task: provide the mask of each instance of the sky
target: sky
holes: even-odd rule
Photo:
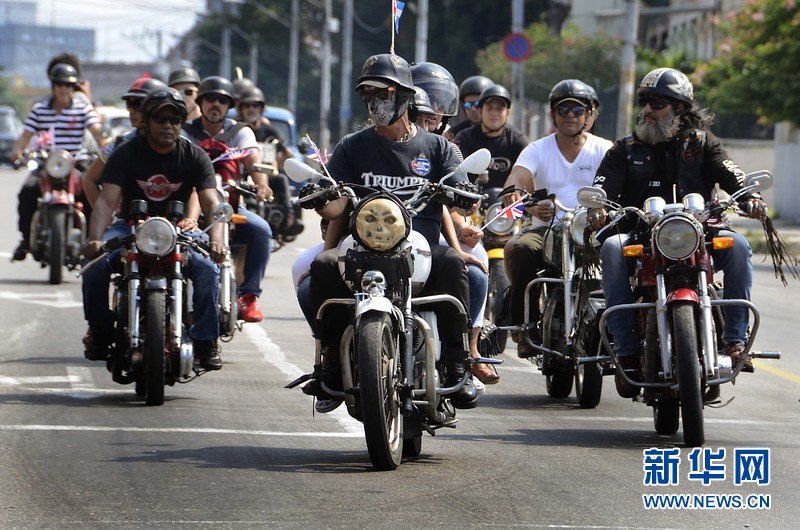
[[[157,54],[157,42],[155,34],[159,29],[163,36],[163,54],[184,33],[193,26],[198,14],[203,14],[206,0],[37,0],[37,23],[47,25],[53,24],[71,27],[89,27],[95,29],[95,60],[128,62],[153,61]]]

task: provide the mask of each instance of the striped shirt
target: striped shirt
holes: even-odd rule
[[[54,130],[55,148],[66,150],[74,154],[80,149],[85,131],[92,125],[100,123],[100,119],[93,107],[82,98],[73,96],[71,105],[57,114],[52,105],[52,99],[34,104],[24,123],[25,130],[35,135],[43,133],[47,135]]]

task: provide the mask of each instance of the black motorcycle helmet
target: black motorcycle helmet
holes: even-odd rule
[[[355,91],[360,93],[362,89],[368,86],[383,88],[395,87],[397,96],[395,111],[389,123],[394,123],[408,108],[414,93],[414,86],[409,65],[406,60],[396,54],[380,54],[369,57],[364,63],[361,74],[357,81]]]
[[[265,105],[265,99],[262,90],[255,86],[251,86],[243,89],[237,98],[237,105],[242,103],[251,102],[256,102]]]
[[[408,109],[409,119],[411,122],[415,122],[418,118],[419,112],[430,114],[435,114],[435,112],[431,105],[428,95],[423,88],[415,87],[415,92],[411,104]]]
[[[201,84],[201,79],[197,71],[191,68],[186,67],[175,70],[170,73],[167,84],[171,86],[184,83],[192,83],[198,86]]]
[[[148,93],[156,89],[163,89],[168,87],[164,83],[156,79],[148,77],[143,77],[136,80],[130,87],[126,93],[122,96],[121,100],[136,99],[144,99]]]
[[[498,84],[494,84],[484,89],[481,93],[478,103],[478,107],[482,107],[485,102],[492,98],[498,98],[504,101],[507,108],[511,108],[511,97],[509,91],[503,86]]]
[[[451,74],[443,67],[437,64],[429,62],[411,64],[412,81],[415,87],[422,88],[428,95],[432,108],[445,116],[455,116],[458,110],[459,90]]]
[[[254,82],[248,78],[237,78],[232,81],[233,90],[232,88],[232,94],[235,100],[238,102],[242,96],[245,91],[252,88],[257,88]]]
[[[164,106],[171,106],[178,110],[182,120],[185,121],[187,114],[187,110],[183,94],[179,91],[170,87],[161,88],[157,88],[148,93],[142,104],[142,110],[145,120],[149,119],[151,115]]]
[[[226,97],[229,103],[229,107],[233,107],[235,102],[233,94],[233,84],[226,78],[219,76],[211,76],[204,79],[200,85],[198,94],[196,100],[199,106],[202,102],[203,96],[207,94],[218,94]]]
[[[582,103],[587,106],[592,106],[593,102],[592,98],[593,90],[589,85],[577,79],[565,79],[557,83],[552,89],[549,95],[549,102],[551,110],[562,101],[566,99],[573,99]]]
[[[459,88],[459,96],[461,101],[464,101],[465,97],[469,95],[479,95],[487,88],[495,83],[487,77],[480,75],[475,75],[467,78],[462,82]]]
[[[78,81],[78,72],[75,67],[64,63],[58,63],[51,68],[48,74],[49,80],[53,83],[76,84]]]
[[[590,95],[592,104],[595,112],[599,111],[600,103],[599,97],[596,91],[591,85],[587,85],[590,91]]]
[[[642,80],[637,91],[637,96],[654,95],[685,103],[690,107],[694,104],[693,93],[693,87],[686,75],[679,71],[671,68],[658,68],[649,72]]]

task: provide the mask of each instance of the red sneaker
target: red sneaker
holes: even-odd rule
[[[263,321],[263,314],[259,306],[257,297],[253,294],[245,294],[237,298],[239,313],[244,321],[253,323]]]

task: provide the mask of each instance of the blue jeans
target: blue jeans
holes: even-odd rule
[[[488,276],[479,266],[472,264],[467,264],[467,277],[469,285],[469,305],[468,312],[474,328],[482,322],[484,304],[485,304],[488,291],[488,287],[489,281]]]
[[[193,284],[194,322],[190,331],[191,337],[196,340],[207,341],[215,341],[219,336],[219,320],[217,309],[219,286],[219,270],[216,264],[193,250],[189,250],[189,259],[183,271]],[[84,315],[90,326],[111,328],[114,324],[115,315],[109,307],[109,290],[111,274],[115,272],[121,273],[123,269],[119,258],[121,250],[117,250],[107,255],[83,273],[82,280]],[[115,235],[128,234],[127,224],[113,223],[102,238],[106,241]],[[196,231],[192,237],[203,237],[206,235]],[[109,231],[113,234],[108,237]]]
[[[747,240],[743,235],[723,229],[718,235],[734,238],[734,244],[732,248],[710,252],[715,270],[724,272],[724,299],[750,299],[752,283],[752,250]],[[628,243],[629,235],[615,235],[608,238],[603,244],[601,250],[603,288],[607,308],[633,302],[629,279],[633,271],[635,259],[623,257],[622,248]],[[635,354],[640,339],[636,326],[636,318],[635,311],[620,311],[608,317],[607,323],[614,342],[614,350],[618,356],[626,356]],[[739,306],[724,307],[725,322],[722,336],[725,343],[736,341],[746,342],[747,338],[747,328],[749,321],[749,313],[747,308]]]
[[[301,309],[312,331],[314,331],[316,316],[314,312],[311,294],[311,276],[309,275],[300,281],[300,282],[297,286],[296,295]]]
[[[253,294],[258,297],[262,294],[261,281],[265,273],[270,256],[272,232],[268,222],[255,213],[240,208],[238,213],[246,216],[248,223],[236,225],[234,237],[231,241],[232,245],[246,245],[246,253],[244,267],[244,278],[237,291],[238,295]]]

